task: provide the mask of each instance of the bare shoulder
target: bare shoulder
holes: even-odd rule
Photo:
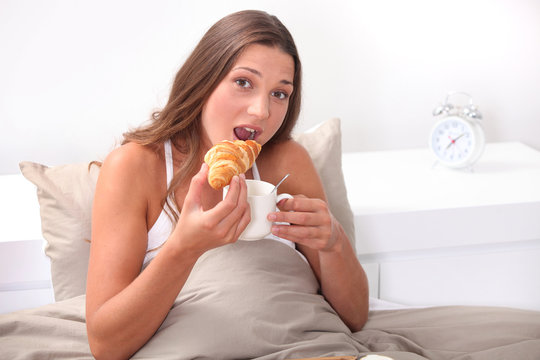
[[[166,191],[166,179],[164,161],[159,159],[162,157],[152,149],[135,143],[128,143],[112,151],[106,158],[102,165],[96,188],[96,196],[95,200],[100,200],[99,198],[105,198],[107,204],[112,204],[117,207],[123,205],[131,207],[134,211],[136,208],[141,215],[147,212],[149,203],[154,203],[153,199],[159,199],[162,193]],[[97,202],[101,205],[101,201]]]
[[[160,175],[164,166],[159,153],[148,147],[133,143],[128,143],[114,150],[108,155],[103,164],[101,172],[105,175],[129,182],[133,185],[143,185],[148,186],[154,180],[163,178]]]
[[[287,173],[292,174],[283,185],[281,191],[293,194],[302,194],[310,197],[325,198],[320,178],[309,154],[303,146],[294,140],[289,140],[273,145],[261,153],[262,157],[263,166],[261,170],[261,176],[269,182],[275,183]]]
[[[261,155],[262,160],[269,163],[278,168],[285,167],[287,168],[291,166],[295,167],[308,165],[311,163],[311,159],[305,148],[297,142],[292,139],[269,146],[268,148],[263,148]]]
[[[148,147],[134,143],[128,143],[115,149],[108,155],[103,163],[104,167],[110,167],[116,169],[127,171],[135,169],[135,170],[140,169],[140,167],[151,165],[153,161],[157,160],[156,152]]]

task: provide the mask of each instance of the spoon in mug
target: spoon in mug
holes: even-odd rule
[[[289,173],[285,175],[275,186],[271,192],[272,193],[276,191],[277,191],[278,186],[288,177],[289,177],[290,174]]]

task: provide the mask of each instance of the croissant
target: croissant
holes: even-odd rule
[[[216,189],[220,189],[229,184],[233,176],[245,173],[254,163],[261,150],[261,145],[252,140],[243,141],[239,140],[232,141],[224,140],[213,146],[205,155],[204,160],[209,165],[208,181],[212,188]]]

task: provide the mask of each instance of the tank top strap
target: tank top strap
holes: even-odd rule
[[[174,174],[173,165],[172,147],[171,140],[169,139],[165,141],[164,146],[165,157],[166,165],[167,188],[169,188],[171,182]]]
[[[256,162],[254,162],[252,168],[252,172],[254,180],[261,180],[259,172],[257,167]]]

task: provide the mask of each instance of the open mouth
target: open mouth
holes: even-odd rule
[[[254,140],[257,134],[257,131],[253,129],[246,127],[236,127],[238,128],[234,128],[234,132],[237,138],[244,141],[249,140]]]

